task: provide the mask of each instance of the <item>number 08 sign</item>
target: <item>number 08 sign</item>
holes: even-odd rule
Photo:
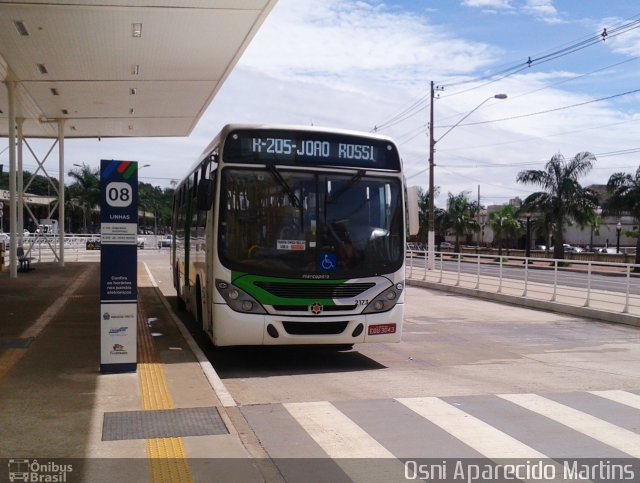
[[[106,373],[136,371],[137,310],[137,263],[138,163],[130,161],[112,161],[102,160],[100,181],[101,187],[101,352],[101,372]]]

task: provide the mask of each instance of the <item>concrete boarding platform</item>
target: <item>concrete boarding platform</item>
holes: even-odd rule
[[[99,263],[68,263],[65,267],[44,263],[10,281],[7,270],[0,273],[0,482],[10,477],[6,467],[24,471],[28,464],[45,475],[64,469],[66,481],[264,481],[258,461],[250,458],[232,422],[233,408],[225,408],[175,321],[168,304],[158,289],[152,285],[143,267],[138,269],[138,367],[135,373],[100,375],[100,336]]]

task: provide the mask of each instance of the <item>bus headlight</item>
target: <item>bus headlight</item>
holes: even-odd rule
[[[392,309],[396,304],[401,294],[404,287],[404,283],[398,283],[393,286],[383,291],[369,303],[362,313],[374,313],[387,311]]]
[[[261,314],[266,314],[266,312],[262,306],[250,295],[244,291],[222,280],[216,280],[216,287],[218,291],[230,308],[238,312]]]
[[[243,300],[241,304],[242,309],[247,312],[250,312],[253,308],[253,302],[248,300]]]

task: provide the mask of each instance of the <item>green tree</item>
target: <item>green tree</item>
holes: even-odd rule
[[[505,205],[500,208],[500,210],[489,213],[488,219],[488,223],[494,233],[494,237],[498,244],[499,255],[502,256],[502,250],[505,237],[507,241],[507,255],[509,248],[511,238],[517,236],[522,229],[522,226],[517,214],[518,208],[513,205]]]
[[[161,208],[163,204],[163,192],[161,187],[152,185],[148,183],[140,182],[138,188],[139,211],[143,214],[138,223],[140,227],[147,227],[149,224],[154,230],[157,228],[162,227],[162,224],[158,219]]]
[[[459,252],[460,248],[460,238],[472,233],[480,228],[476,218],[477,208],[477,202],[470,201],[468,197],[469,191],[464,191],[457,195],[448,194],[448,217],[451,229],[454,231],[455,241],[454,251]]]
[[[620,216],[623,214],[627,214],[633,217],[636,224],[640,224],[640,166],[634,175],[621,172],[615,173],[610,177],[607,183],[607,191],[610,197],[604,205],[603,214],[606,216]],[[640,237],[636,237],[636,248],[635,263],[640,265]]]
[[[79,206],[83,214],[83,232],[88,233],[88,225],[87,221],[90,217],[93,209],[99,207],[100,201],[99,169],[93,169],[89,166],[83,163],[82,166],[68,172],[69,177],[74,181],[68,186],[69,199],[72,205]]]
[[[578,179],[590,171],[596,159],[594,155],[588,152],[581,152],[568,161],[560,154],[554,155],[546,165],[544,170],[528,170],[519,172],[516,179],[519,183],[539,185],[543,191],[533,193],[525,199],[525,204],[533,207],[540,212],[548,211],[553,221],[552,228],[554,243],[554,258],[563,259],[564,255],[563,247],[565,226],[574,222],[584,226],[588,224],[597,205],[597,197],[594,192],[581,186]]]
[[[419,225],[418,240],[420,240],[426,244],[428,236],[429,218],[429,194],[428,190],[424,190],[420,187],[418,187],[418,197],[419,219]],[[438,195],[439,191],[439,187],[436,187],[434,191],[434,195]],[[438,217],[436,213],[435,220],[436,226],[438,222]],[[436,231],[437,233],[437,226]]]
[[[451,222],[449,217],[449,213],[445,210],[441,208],[434,208],[435,216],[435,237],[437,241],[437,250],[440,251],[440,244],[445,238],[447,232],[451,227]]]

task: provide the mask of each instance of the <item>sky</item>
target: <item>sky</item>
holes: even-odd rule
[[[640,4],[626,0],[348,0],[280,0],[189,137],[129,139],[67,140],[64,147],[67,165],[85,162],[97,168],[100,158],[137,160],[141,165],[151,164],[140,171],[140,180],[164,187],[181,178],[224,124],[239,122],[315,125],[381,133],[395,139],[400,149],[408,184],[428,188],[430,82],[439,87],[434,105],[435,170],[434,183],[440,189],[435,204],[445,207],[448,193],[469,192],[469,197],[476,201],[479,188],[482,206],[506,203],[514,197],[524,198],[539,187],[515,183],[521,170],[542,169],[552,156],[560,153],[568,159],[585,150],[597,156],[593,170],[581,179],[582,185],[605,184],[614,172],[634,173],[640,164]],[[495,94],[507,94],[507,100],[494,99]]]

